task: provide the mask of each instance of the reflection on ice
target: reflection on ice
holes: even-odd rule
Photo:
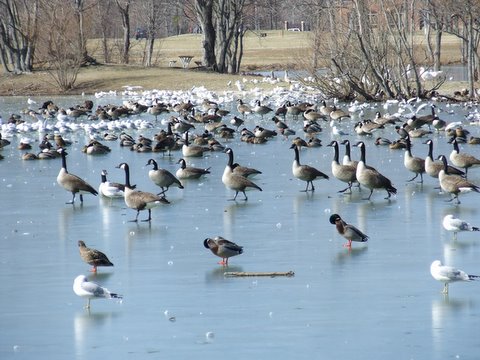
[[[447,342],[451,342],[452,336],[455,337],[457,329],[457,319],[466,316],[468,313],[468,309],[474,305],[471,299],[453,299],[447,294],[440,294],[439,291],[438,297],[432,301],[431,308],[431,317],[432,323],[431,327],[434,349],[439,354],[445,354],[445,349],[448,349]],[[462,342],[467,339],[456,339]]]
[[[75,314],[73,327],[74,325],[75,342],[76,354],[77,358],[87,358],[91,357],[92,349],[101,344],[102,338],[93,339],[87,334],[101,332],[105,334],[105,335],[109,333],[109,329],[112,325],[112,321],[121,315],[121,313],[115,312],[97,312],[94,310],[89,311],[79,311]],[[102,339],[108,338],[108,336]]]

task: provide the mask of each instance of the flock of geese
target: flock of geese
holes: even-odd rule
[[[19,136],[20,132],[27,133],[26,129],[43,133],[49,130],[55,132],[54,140],[57,146],[47,145],[49,139],[46,134],[39,154],[30,157],[23,155],[24,160],[61,157],[61,166],[57,178],[58,184],[73,196],[67,204],[75,204],[78,195],[81,203],[85,194],[123,199],[127,207],[137,212],[133,222],[139,221],[140,212],[145,211],[149,216],[141,221],[152,222],[152,208],[170,203],[166,195],[171,187],[184,188],[183,180],[212,176],[210,168],[189,167],[186,161],[193,157],[203,157],[207,152],[220,151],[226,154],[226,163],[221,179],[223,185],[234,193],[232,201],[237,201],[239,193],[243,195],[242,201],[248,201],[246,190],[263,190],[251,177],[263,172],[234,162],[234,138],[252,144],[267,144],[271,141],[286,141],[293,151],[291,172],[294,178],[305,183],[304,192],[315,192],[314,181],[334,178],[347,185],[339,193],[352,196],[352,187],[369,189],[366,199],[370,201],[375,190],[385,191],[387,200],[399,192],[387,175],[367,163],[367,141],[379,148],[402,149],[404,153],[404,168],[414,176],[408,182],[418,180],[423,183],[425,174],[437,180],[442,192],[450,194],[450,200],[460,204],[459,196],[471,192],[480,192],[480,186],[468,179],[469,170],[480,166],[480,159],[474,155],[460,150],[460,143],[475,143],[462,123],[449,123],[438,116],[436,104],[430,106],[431,114],[420,116],[418,112],[428,104],[415,107],[415,101],[398,102],[398,109],[408,109],[410,114],[383,115],[378,111],[374,119],[362,119],[362,114],[367,105],[353,103],[346,111],[336,105],[327,105],[326,101],[313,102],[286,100],[277,107],[264,105],[259,99],[250,104],[244,99],[237,99],[236,111],[229,111],[221,108],[222,103],[205,99],[200,100],[188,99],[172,106],[151,96],[119,106],[100,106],[94,111],[92,101],[65,111],[51,102],[44,103],[40,113],[32,110],[26,114],[36,119],[29,122],[15,115],[2,124],[2,133]],[[120,145],[139,152],[151,152],[152,156],[145,165],[149,167],[148,178],[160,189],[158,193],[143,191],[131,184],[129,163],[123,162],[115,166],[124,171],[124,183],[109,182],[107,170],[102,170],[100,187],[95,188],[82,178],[67,171],[68,135],[68,127],[85,131],[91,139],[82,150],[88,155],[100,155],[112,151],[103,141],[118,141]],[[300,156],[304,148],[320,148],[328,130],[331,139],[327,146],[333,149],[330,175],[310,165],[301,163]],[[221,264],[228,265],[228,258],[242,254],[244,248],[220,236],[204,239],[204,246],[222,259]],[[75,279],[74,290],[77,295],[90,299],[100,297],[115,298],[120,296],[92,283],[82,275]],[[330,222],[348,242],[346,246],[350,248],[353,242],[367,242],[368,236],[354,226],[345,222],[337,213],[330,217]],[[474,276],[455,271],[435,260],[431,268],[432,277],[446,284],[444,290],[448,292],[448,282],[460,280],[473,280]],[[83,241],[79,241],[80,252],[83,260],[93,266],[94,271],[100,266],[114,266],[105,255],[97,250],[87,248]],[[178,170],[174,173],[160,167],[153,154],[157,152],[166,155],[181,153]],[[433,154],[434,138],[441,139],[442,132],[453,147],[449,156],[441,155],[435,158]],[[412,154],[412,139],[421,137],[428,150],[425,158]],[[152,140],[142,135],[135,139],[127,133],[139,130],[159,131]],[[444,224],[444,228],[451,232],[478,229]],[[351,159],[351,146],[358,148],[360,153],[358,162]],[[20,141],[19,150],[29,150],[30,141]],[[0,148],[11,144],[0,134]],[[396,133],[396,139],[392,140],[377,134]],[[48,128],[49,119],[56,119],[56,128]],[[351,136],[362,139],[352,144],[347,138]],[[256,128],[248,129],[246,125],[253,122]],[[344,155],[342,159],[340,146],[344,146]],[[150,121],[143,120],[148,116],[152,117]]]

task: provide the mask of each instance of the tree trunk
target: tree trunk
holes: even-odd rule
[[[33,65],[33,58],[35,54],[35,42],[37,41],[38,31],[39,5],[39,0],[34,0],[28,3],[16,1],[0,1],[0,48],[2,51],[2,62],[4,66],[4,71],[17,73],[28,72],[32,71]]]
[[[435,48],[433,56],[434,64],[434,70],[438,72],[441,68],[441,42],[443,31],[440,29],[438,27],[435,36]]]
[[[217,71],[217,66],[215,54],[215,45],[216,33],[215,28],[213,22],[213,0],[195,0],[195,7],[196,13],[202,29],[203,37],[202,46],[204,50],[203,55],[203,65],[208,69],[212,70]]]
[[[147,40],[146,51],[146,55],[145,59],[144,66],[149,67],[153,66],[152,65],[152,62],[154,46],[154,37],[149,37]]]
[[[121,62],[124,64],[129,64],[130,35],[130,4],[131,0],[126,0],[124,6],[120,3],[120,0],[116,0],[116,3],[121,15],[122,20],[123,36],[123,42],[122,55],[121,53],[122,58]]]
[[[474,93],[475,72],[474,65],[474,20],[472,14],[468,14],[468,46],[467,50],[468,58],[468,73],[469,93],[472,97]]]

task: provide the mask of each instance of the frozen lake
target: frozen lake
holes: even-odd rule
[[[370,201],[361,200],[369,192],[354,190],[352,196],[336,192],[346,186],[331,175],[330,165],[334,150],[326,146],[333,137],[328,123],[322,123],[324,130],[319,136],[325,146],[301,150],[301,163],[312,165],[330,176],[330,180],[315,181],[315,194],[304,193],[305,183],[293,177],[291,141],[279,136],[259,146],[241,142],[238,133],[233,141],[220,141],[233,149],[237,162],[263,171],[254,180],[264,191],[248,191],[249,201],[228,201],[235,194],[220,182],[228,156],[221,152],[209,152],[202,158],[187,160],[190,166],[210,167],[211,174],[197,181],[184,181],[185,189],[171,188],[166,194],[171,203],[152,210],[152,223],[131,223],[136,211],[126,208],[124,202],[85,195],[83,204],[67,205],[72,196],[55,183],[62,160],[23,161],[17,147],[22,133],[10,138],[12,144],[0,151],[0,194],[2,234],[0,241],[0,280],[3,286],[0,301],[0,359],[148,359],[160,357],[171,359],[212,359],[220,356],[232,359],[383,359],[478,359],[480,344],[476,331],[480,326],[480,282],[451,284],[448,297],[440,293],[444,285],[432,279],[428,268],[435,258],[474,274],[480,274],[480,241],[478,233],[460,233],[456,242],[441,226],[442,217],[450,213],[480,226],[479,206],[480,194],[472,193],[460,197],[462,204],[447,203],[448,195],[438,193],[438,181],[425,175],[423,185],[405,182],[413,176],[403,165],[404,151],[374,146],[374,137],[356,136],[352,129],[358,113],[342,127],[353,144],[362,139],[367,145],[367,161],[391,179],[399,194],[385,201],[385,191],[375,191]],[[101,170],[106,168],[110,180],[124,182],[124,172],[114,167],[124,161],[130,165],[132,182],[143,191],[161,191],[148,178],[147,160],[154,157],[160,166],[174,172],[181,152],[174,152],[170,159],[157,153],[137,153],[114,142],[103,142],[113,150],[107,155],[89,156],[80,151],[88,140],[83,131],[64,135],[73,142],[68,151],[68,169],[98,188]],[[220,235],[244,247],[244,253],[230,259],[228,271],[295,271],[295,277],[260,277],[226,278],[218,258],[203,246],[203,239]],[[85,301],[72,292],[73,279],[80,274],[124,296],[123,301],[95,300],[90,311],[83,308]],[[354,243],[351,251],[342,246],[345,241],[327,219],[335,212],[370,236],[368,243]],[[92,275],[78,254],[78,240],[106,253],[115,266]],[[464,116],[476,108],[439,103],[440,117],[449,122],[461,120],[472,135],[479,136],[480,127],[470,126]],[[26,98],[0,98],[0,115],[5,119],[27,107]],[[435,156],[452,152],[444,134],[433,134]],[[273,130],[273,121],[250,115],[244,125],[251,130],[257,123]],[[425,157],[428,150],[422,139],[412,139],[414,156]],[[165,126],[158,121],[153,129],[126,131],[134,135],[152,136]],[[363,118],[372,118],[376,110],[385,111],[380,103],[363,109]],[[53,100],[66,108],[85,99],[72,97]],[[461,144],[461,150],[480,157],[480,146]],[[377,134],[394,140],[398,138],[392,125]],[[469,180],[480,185],[480,168],[469,171]],[[120,96],[97,99],[95,103],[122,103]],[[301,121],[286,120],[303,137]],[[359,160],[359,150],[352,147],[352,158]],[[236,113],[234,102],[224,105]],[[197,125],[195,133],[203,132],[203,126]],[[153,116],[140,116],[153,122]],[[39,134],[27,135],[38,140]]]

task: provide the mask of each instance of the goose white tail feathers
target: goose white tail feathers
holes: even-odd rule
[[[370,189],[370,195],[364,200],[370,200],[374,189],[384,189],[388,195],[385,199],[389,199],[391,195],[397,193],[397,189],[394,187],[389,179],[374,169],[366,166],[365,144],[361,141],[353,146],[359,147],[361,151],[361,158],[359,163],[357,167],[356,174],[357,181],[362,185]]]

